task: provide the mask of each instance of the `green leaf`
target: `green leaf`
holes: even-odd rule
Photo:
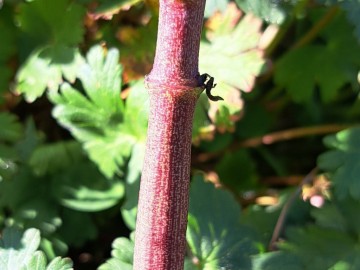
[[[325,228],[333,229],[339,231],[346,232],[347,230],[347,223],[339,209],[334,203],[326,203],[323,207],[319,208],[316,208],[312,209],[311,214],[315,219],[318,226]]]
[[[28,229],[23,234],[20,230],[13,228],[5,228],[2,235],[2,239],[0,239],[0,268],[3,270],[20,270],[30,262],[33,254],[39,246],[40,242],[40,232],[35,229]]]
[[[83,158],[81,146],[78,142],[74,141],[68,141],[64,142],[60,142],[51,144],[43,145],[37,147],[30,157],[29,164],[33,169],[35,174],[39,176],[58,172],[78,162]]]
[[[354,25],[355,29],[355,36],[356,34],[358,40],[360,40],[360,22],[358,18],[359,18],[360,12],[360,4],[359,0],[345,0],[347,1],[339,0],[317,0],[319,3],[327,5],[327,6],[332,5],[339,5],[345,12],[348,20]]]
[[[188,224],[186,236],[190,248],[193,255],[199,262],[197,265],[204,269],[222,269],[223,267],[227,269],[251,269],[251,263],[249,256],[256,253],[257,251],[253,243],[253,234],[251,230],[239,224],[240,214],[240,208],[233,197],[227,191],[216,189],[212,184],[204,182],[201,176],[197,175],[193,180],[190,192],[190,202]]]
[[[219,176],[221,182],[222,182],[238,192],[244,192],[255,187],[256,186],[257,178],[255,165],[249,154],[246,150],[242,149],[235,152],[225,154],[218,164],[216,166],[216,170]]]
[[[195,108],[193,123],[192,134],[192,138],[193,144],[197,145],[199,144],[201,140],[208,140],[213,138],[215,131],[215,127],[212,123],[210,117],[208,116],[209,104],[208,97],[205,95],[200,95]]]
[[[99,0],[99,6],[96,8],[95,13],[97,15],[104,15],[106,18],[110,17],[115,14],[119,13],[120,10],[123,9],[127,10],[132,6],[141,2],[143,0]]]
[[[2,103],[2,93],[9,89],[9,82],[12,76],[13,72],[9,65],[7,63],[11,57],[16,51],[16,29],[13,23],[13,16],[12,18],[13,10],[6,7],[1,8],[1,2],[0,4],[0,31],[1,35],[0,52],[0,75],[1,73],[0,80],[0,103]]]
[[[252,13],[266,21],[270,23],[279,24],[283,23],[286,17],[286,11],[284,7],[284,1],[268,0],[236,0],[236,2],[242,10],[243,10],[247,13]]]
[[[137,209],[138,199],[140,184],[140,180],[143,163],[145,152],[145,144],[138,143],[133,147],[132,152],[128,166],[128,171],[126,175],[126,197],[125,203],[121,206],[121,213],[125,223],[129,229],[133,230],[135,229]]]
[[[340,13],[329,26],[322,31],[321,36],[326,40],[324,45],[311,44],[288,52],[276,63],[275,70],[275,83],[286,88],[293,100],[297,102],[307,102],[313,98],[315,89],[318,87],[322,101],[327,102],[334,100],[337,96],[339,89],[347,83],[356,83],[357,73],[360,67],[360,46],[352,35],[350,28]]]
[[[2,41],[0,45],[0,63],[2,64],[6,62],[10,57],[12,55],[16,52],[16,30],[13,24],[13,19],[11,15],[13,11],[9,8],[7,7],[3,7],[5,8],[0,9],[0,32],[2,37]]]
[[[214,77],[217,85],[213,91],[213,95],[219,95],[225,100],[222,102],[210,102],[209,116],[218,129],[223,132],[234,130],[234,123],[240,119],[243,103],[239,90],[246,92],[250,92],[254,87],[256,77],[263,73],[266,67],[266,62],[263,51],[266,45],[261,45],[260,41],[263,33],[261,20],[251,15],[246,15],[240,21],[241,13],[234,5],[229,5],[227,9],[221,14],[209,19],[209,26],[211,23],[211,29],[207,30],[206,35],[208,41],[202,41],[200,47],[200,59],[199,66],[201,73],[207,73]],[[271,36],[268,40],[272,40]]]
[[[23,130],[21,125],[18,121],[15,115],[11,114],[7,112],[1,112],[0,115],[0,126],[5,127],[7,128],[4,128],[0,129],[0,142],[5,143],[13,143],[17,141],[21,138]]]
[[[54,233],[57,229],[61,226],[62,222],[61,218],[59,217],[58,208],[54,203],[54,201],[47,198],[36,198],[35,196],[18,205],[14,210],[15,213],[12,216],[16,224],[20,224],[26,227],[35,227],[39,229],[47,235]]]
[[[130,155],[132,146],[136,140],[129,130],[129,125],[124,124],[124,105],[120,97],[120,81],[121,68],[118,63],[119,59],[119,54],[117,50],[113,49],[109,50],[105,57],[103,49],[99,46],[95,46],[89,52],[87,56],[87,63],[82,66],[80,70],[79,76],[83,84],[86,96],[82,94],[67,84],[64,84],[61,89],[61,93],[50,93],[49,97],[56,106],[53,111],[54,117],[64,126],[70,130],[74,137],[82,143],[89,156],[99,167],[102,172],[110,179],[116,173],[121,173],[120,167],[124,165],[126,157]]]
[[[315,45],[308,45],[308,46],[288,52],[277,64],[275,79],[276,83],[285,87],[293,99],[298,102],[304,102],[312,99],[315,87],[319,85],[321,93],[321,97],[323,101],[329,101],[335,98],[340,87],[341,87],[348,81],[347,74],[341,73],[341,70],[339,70],[337,60],[327,54],[325,46]]]
[[[46,269],[47,270],[73,270],[73,264],[70,258],[66,258],[56,257],[50,263]]]
[[[51,100],[56,106],[53,111],[54,117],[64,126],[70,130],[74,137],[82,143],[91,160],[97,164],[104,175],[111,179],[115,174],[122,175],[122,168],[125,164],[126,159],[130,156],[132,149],[136,142],[140,142],[145,141],[145,132],[147,127],[148,109],[148,97],[143,85],[142,81],[132,84],[132,88],[125,107],[120,97],[121,79],[121,67],[118,63],[119,59],[119,54],[117,50],[113,49],[109,50],[105,57],[103,49],[99,46],[95,46],[89,52],[87,56],[87,63],[82,66],[80,70],[79,77],[83,85],[86,96],[81,93],[67,84],[63,85],[60,93],[51,92],[49,96]]]
[[[55,178],[53,189],[54,194],[61,204],[71,209],[80,211],[91,212],[101,211],[102,210],[107,209],[117,204],[124,195],[124,185],[122,182],[105,179],[92,165],[86,162],[79,163],[61,174],[56,175]],[[73,179],[77,179],[76,183]]]
[[[107,259],[106,263],[102,264],[98,269],[99,270],[132,270],[133,268],[133,266],[131,264],[125,263],[120,260],[116,258],[112,258],[108,260]]]
[[[323,228],[315,226],[309,226],[306,228],[293,228],[287,230],[288,242],[284,243],[280,245],[281,249],[289,252],[297,256],[304,265],[311,265],[311,269],[328,269],[334,266],[340,262],[345,262],[351,265],[356,269],[360,266],[360,262],[357,258],[359,257],[360,253],[359,245],[353,237],[345,233],[336,230]]]
[[[127,130],[132,134],[140,141],[145,141],[146,137],[148,123],[149,109],[149,99],[148,92],[145,88],[144,82],[143,80],[139,80],[131,84],[131,88],[130,93],[126,101],[125,121],[127,125]]]
[[[46,268],[46,258],[43,252],[39,251],[36,251],[33,255],[28,264],[21,269],[24,270],[45,270]]]
[[[61,226],[57,231],[57,235],[68,245],[74,247],[82,247],[87,241],[96,239],[98,235],[98,230],[96,226],[95,222],[91,213],[81,212],[64,208],[61,212],[61,217],[64,222]],[[86,226],[83,225],[86,224]]]
[[[151,70],[155,53],[158,24],[157,16],[155,16],[145,25],[136,27],[123,25],[117,32],[117,36],[121,39],[120,47],[121,55],[122,53],[121,61],[124,66],[126,78],[127,76],[130,81],[139,79]],[[108,31],[107,32],[109,42],[115,46],[119,46],[118,40],[113,41],[114,34],[112,29],[105,28],[104,31]]]
[[[0,181],[6,178],[8,178],[15,173],[17,166],[15,162],[18,158],[19,154],[15,147],[14,147],[16,142],[19,141],[23,134],[23,128],[14,115],[7,112],[0,112],[0,127],[7,127],[5,128],[0,128]]]
[[[11,69],[5,66],[0,66],[0,74],[2,75],[0,78],[0,104],[3,103],[3,92],[7,92],[5,91],[9,89],[9,82],[11,78],[12,74],[12,73]],[[1,62],[0,65],[2,65]]]
[[[46,0],[37,0],[21,4],[18,19],[19,21],[20,29],[39,44],[51,44],[76,45],[82,41],[84,32],[83,25],[83,20],[85,13],[85,9],[72,1],[66,0],[59,0],[51,2],[51,4]]]
[[[91,213],[81,212],[68,209],[63,209],[61,215],[63,222],[61,227],[57,231],[57,235],[68,245],[79,248],[83,246],[87,241],[96,239],[98,235],[98,230],[96,226],[95,222]],[[83,225],[86,224],[86,226]]]
[[[134,233],[130,234],[130,239],[122,237],[118,238],[114,240],[112,245],[113,249],[111,253],[113,257],[99,267],[99,270],[132,270],[134,247]]]
[[[42,250],[43,250],[46,255],[46,257],[50,259],[54,258],[58,255],[64,255],[68,253],[69,248],[67,244],[57,237],[53,235],[54,236],[47,237],[49,238],[42,237],[40,245],[41,249]]]
[[[206,3],[204,17],[207,18],[214,14],[214,12],[219,11],[224,12],[226,8],[228,3],[229,3],[229,0],[207,0]]]
[[[124,192],[124,187],[122,183],[117,183],[112,186],[108,189],[99,191],[97,190],[93,190],[83,186],[77,187],[79,188],[63,187],[64,191],[61,199],[61,203],[68,208],[80,211],[93,212],[101,211],[109,208],[113,206],[118,203],[123,196]]]
[[[278,251],[276,252],[270,252],[257,255],[253,257],[253,265],[252,270],[290,270],[288,269],[295,270],[300,270],[307,269],[304,264],[302,264],[298,257],[292,254],[287,253],[282,251]]]
[[[96,106],[102,109],[105,118],[123,110],[123,104],[119,96],[121,84],[121,79],[120,75],[122,70],[119,64],[119,52],[115,49],[110,49],[107,53],[106,57],[104,57],[104,52],[101,46],[94,46],[89,51],[86,58],[88,64],[82,65],[79,76],[81,80],[87,95],[91,102]]]
[[[40,243],[40,233],[37,229],[31,228],[26,230],[24,233],[18,229],[11,227],[9,228],[5,228],[2,235],[2,239],[0,239],[0,266],[2,270],[73,270],[72,265],[72,261],[68,258],[62,258],[58,257],[52,260],[46,268],[46,257],[42,251],[36,251]]]
[[[20,160],[23,162],[27,163],[36,147],[42,142],[44,138],[43,137],[36,129],[35,124],[32,118],[30,118],[25,122],[25,127],[23,133],[23,139],[18,142],[16,146],[16,149],[19,155]]]
[[[347,17],[350,22],[355,25],[355,33],[359,41],[360,39],[360,23],[359,19],[360,13],[360,1],[358,0],[349,0],[345,1],[340,1],[340,5],[346,12]]]
[[[69,82],[74,82],[79,68],[83,61],[77,49],[74,49],[63,46],[57,46],[53,47],[43,47],[34,51],[20,68],[16,76],[17,83],[16,87],[16,91],[21,94],[24,94],[27,101],[32,102],[43,94],[47,88],[51,91],[57,91],[59,87],[63,82],[63,75]]]
[[[268,244],[270,241],[277,221],[283,204],[279,202],[279,204],[272,206],[263,207],[259,205],[252,205],[247,208],[242,215],[241,219],[241,223],[251,228],[257,232],[259,236],[259,240],[258,246],[262,243],[264,250],[266,249]]]
[[[258,46],[262,34],[261,29],[261,21],[255,17],[245,16],[234,28],[234,23],[229,23],[225,25],[219,25],[217,29],[209,35],[210,43],[205,42],[201,42],[200,53],[200,69],[203,73],[205,71],[215,77],[216,81],[225,83],[247,92],[251,91],[254,85],[255,76],[260,75],[263,71],[265,60],[263,57],[262,50]],[[222,16],[234,16],[230,12]]]
[[[360,184],[359,180],[360,174],[360,165],[359,167],[360,159],[360,128],[356,127],[351,129],[345,130],[333,135],[326,137],[324,141],[327,146],[335,149],[324,153],[318,157],[318,167],[328,173],[334,187],[334,192],[340,199],[344,199],[348,196],[358,200],[360,199]]]

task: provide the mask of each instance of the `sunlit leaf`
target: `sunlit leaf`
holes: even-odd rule
[[[134,246],[134,234],[131,234],[130,239],[122,237],[115,239],[112,245],[113,249],[111,253],[113,257],[99,267],[99,270],[132,270]]]
[[[39,246],[40,242],[40,232],[35,229],[29,229],[23,233],[19,230],[14,228],[5,228],[2,234],[2,239],[0,239],[0,268],[4,270],[20,270],[29,263],[33,254]]]
[[[46,269],[47,270],[73,270],[73,264],[70,258],[64,258],[56,257],[50,262]]]
[[[201,41],[200,52],[200,60],[199,64],[201,73],[207,73],[214,77],[217,85],[213,91],[213,95],[218,95],[224,98],[224,101],[210,103],[210,117],[220,131],[234,131],[234,123],[240,119],[243,104],[239,90],[246,92],[250,92],[254,86],[256,77],[265,71],[264,47],[260,46],[263,33],[262,26],[262,21],[250,14],[245,16],[240,20],[241,12],[236,8],[234,4],[229,4],[225,12],[216,14],[208,20],[208,29],[206,33],[209,42]]]
[[[205,11],[204,15],[206,18],[209,17],[215,13],[213,12],[219,11],[223,12],[226,8],[229,1],[230,0],[209,0],[207,1],[206,2]]]
[[[117,50],[111,48],[105,57],[103,49],[99,46],[95,46],[89,52],[87,56],[87,63],[82,65],[80,69],[79,76],[83,84],[85,90],[86,96],[67,84],[63,85],[60,93],[50,93],[50,98],[56,105],[53,112],[54,117],[74,135],[77,139],[83,143],[84,149],[88,152],[90,159],[97,163],[100,169],[107,177],[111,178],[116,172],[120,173],[120,168],[124,163],[124,158],[130,154],[131,148],[135,140],[126,130],[123,123],[124,119],[124,105],[120,97],[121,73],[121,67],[118,63],[119,54]]]
[[[132,7],[132,6],[141,2],[143,1],[141,0],[100,0],[98,6],[95,10],[95,11],[94,15],[97,17],[101,17],[107,19],[111,19],[113,15],[118,13],[122,10],[127,10]]]
[[[33,52],[19,70],[16,77],[17,83],[15,90],[19,93],[24,94],[27,101],[32,102],[39,97],[42,96],[46,89],[50,91],[57,91],[63,80],[63,75],[69,82],[74,82],[79,68],[83,61],[77,49],[73,49],[62,46],[57,47],[47,47],[39,49]],[[42,76],[38,76],[40,72]]]
[[[239,7],[247,13],[252,13],[270,23],[274,23],[279,24],[283,23],[286,17],[286,10],[284,4],[289,1],[269,0],[236,0]]]

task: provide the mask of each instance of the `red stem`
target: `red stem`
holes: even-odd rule
[[[198,60],[200,37],[204,11],[205,0],[160,0],[160,10],[157,46],[153,69],[146,79],[146,85],[149,91],[150,101],[150,110],[148,134],[146,152],[141,182],[136,229],[134,263],[134,270],[178,270],[183,269],[186,240],[185,238],[187,219],[190,170],[192,119],[197,99],[202,90],[198,85]]]

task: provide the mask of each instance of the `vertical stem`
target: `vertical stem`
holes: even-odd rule
[[[183,268],[185,248],[185,236],[187,220],[191,146],[191,138],[192,120],[195,104],[197,99],[196,95],[173,96],[159,93],[151,93],[150,98],[150,108],[149,130],[157,130],[157,132],[149,132],[145,159],[141,182],[136,230],[134,269],[139,270],[151,269],[176,270]]]
[[[146,79],[146,85],[149,91],[150,103],[150,111],[147,144],[140,189],[135,241],[134,270],[183,270],[186,241],[185,237],[187,220],[190,170],[192,122],[196,102],[202,89],[198,87],[198,60],[200,37],[204,11],[205,0],[160,0],[160,9],[157,46],[153,69]]]

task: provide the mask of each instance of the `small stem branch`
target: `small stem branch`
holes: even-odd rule
[[[239,143],[236,147],[254,147],[265,144],[266,145],[275,143],[281,141],[290,140],[309,136],[326,134],[330,133],[334,133],[342,130],[352,126],[352,125],[330,124],[325,125],[310,127],[304,127],[296,128],[270,133],[266,135],[259,137],[253,138]]]
[[[262,136],[249,139],[239,142],[232,144],[226,151],[235,151],[241,148],[256,147],[263,145],[267,145],[282,141],[295,139],[309,136],[320,135],[328,134],[337,132],[350,127],[353,127],[354,125],[330,124],[325,125],[310,127],[303,127],[285,130],[275,132]],[[213,159],[224,154],[225,151],[220,151],[219,152],[200,154],[196,157],[198,162],[205,162]]]
[[[289,198],[282,209],[282,210],[277,221],[273,234],[269,244],[269,248],[267,248],[271,251],[276,250],[276,243],[282,231],[284,223],[285,223],[287,214],[289,210],[294,202],[298,197],[302,191],[302,187],[306,184],[312,182],[317,172],[317,168],[314,168],[309,174],[305,176],[305,177],[296,190]]]

